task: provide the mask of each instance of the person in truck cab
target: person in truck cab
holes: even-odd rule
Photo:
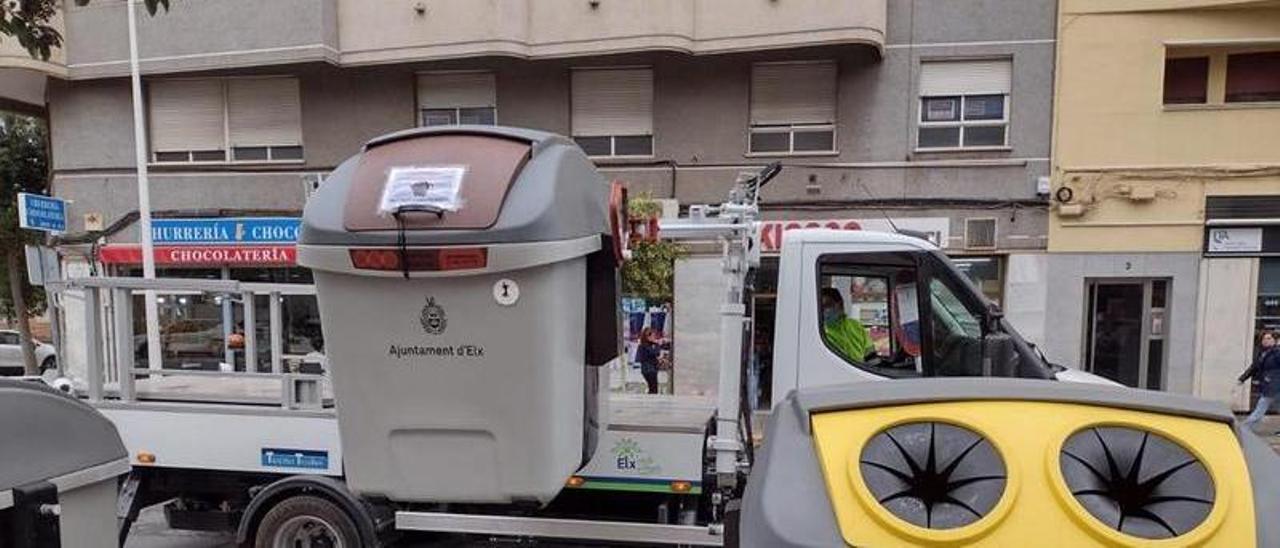
[[[863,362],[875,349],[867,329],[861,322],[846,315],[843,297],[837,288],[823,287],[820,294],[822,311],[823,335],[828,344],[846,359],[856,362]]]

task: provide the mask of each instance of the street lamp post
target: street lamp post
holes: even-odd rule
[[[140,216],[139,221],[143,271],[144,279],[155,279],[155,265],[148,174],[148,157],[145,149],[146,137],[138,52],[135,5],[138,0],[126,0],[127,9],[133,112],[138,201]],[[157,299],[156,293],[148,289],[145,293],[145,310],[148,365],[150,369],[162,369],[159,331]],[[120,375],[132,374],[121,370]],[[128,303],[117,303],[118,307]]]

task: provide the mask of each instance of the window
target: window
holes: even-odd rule
[[[924,63],[921,68],[920,85],[920,112],[917,148],[924,150],[940,150],[1002,148],[1008,145],[1009,103],[1011,84],[1011,61],[946,61]]]
[[[909,268],[835,263],[825,263],[820,267],[819,302],[819,333],[827,349],[850,365],[891,377],[919,376],[921,369],[917,359],[919,352],[919,313],[914,270]]]
[[[168,368],[201,369],[217,371],[222,362],[233,363],[238,372],[246,369],[244,347],[230,345],[227,335],[234,332],[246,333],[243,299],[238,295],[231,297],[208,294],[166,294],[158,297],[163,367]],[[282,351],[284,360],[301,359],[305,362],[309,353],[324,350],[315,295],[280,295]],[[215,280],[228,279],[243,282],[312,284],[311,270],[303,268],[231,268],[226,271],[216,268],[157,268],[157,277]],[[257,350],[252,371],[269,371],[271,360],[270,295],[257,294],[254,301],[255,319],[254,330]],[[146,347],[142,294],[134,295],[135,363],[144,368],[148,359]],[[120,275],[139,278],[142,274],[141,268],[129,268],[121,270]]]
[[[837,92],[837,66],[833,61],[815,62],[763,63],[753,65],[751,79],[749,152],[755,154],[835,153],[836,96]]]
[[[299,87],[296,79],[287,77],[241,78],[186,80],[160,80],[149,83],[152,162],[163,163],[244,162],[295,162],[303,160]]]
[[[1233,54],[1227,57],[1226,98],[1227,103],[1280,101],[1280,51]]]
[[[1165,63],[1163,104],[1204,104],[1207,100],[1207,93],[1209,66],[1209,57],[1191,57],[1166,59]]]
[[[1004,283],[1003,274],[1002,258],[998,256],[988,257],[952,257],[951,260],[955,267],[973,283],[989,301],[998,305],[1002,304]]]
[[[19,336],[17,333],[9,332],[0,332],[0,345],[19,345]]]
[[[645,157],[653,155],[653,131],[652,122],[653,100],[653,71],[647,68],[633,69],[576,69],[572,71],[571,80],[572,105],[571,112],[573,138],[588,155],[594,157]]]
[[[466,124],[473,125],[496,125],[496,84],[493,72],[475,71],[460,72],[436,72],[419,74],[417,78],[417,89],[420,126],[430,126]]]

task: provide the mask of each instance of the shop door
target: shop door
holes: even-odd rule
[[[1161,389],[1164,365],[1165,304],[1168,283],[1164,280],[1089,281],[1088,292],[1088,316],[1086,330],[1085,364],[1088,371],[1132,387],[1152,389]]]

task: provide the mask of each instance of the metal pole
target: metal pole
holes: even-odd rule
[[[724,248],[722,270],[724,285],[724,298],[720,310],[720,360],[718,401],[716,418],[717,432],[712,444],[715,456],[715,470],[721,488],[735,487],[738,456],[743,446],[739,440],[740,376],[744,320],[746,308],[742,301],[744,281],[746,273],[746,243],[742,234],[735,232],[723,239]]]
[[[134,383],[135,372],[134,357],[131,332],[132,328],[132,292],[128,289],[111,289],[114,299],[115,306],[112,317],[115,328],[115,361],[118,374],[119,396],[122,402],[132,402],[135,396]]]
[[[88,388],[88,397],[90,402],[99,402],[104,398],[103,343],[101,336],[101,309],[102,305],[100,288],[87,286],[84,290],[85,302],[85,324],[84,335],[85,343],[86,373]]]
[[[283,340],[282,327],[281,292],[271,292],[268,294],[269,300],[269,328],[271,359],[271,369],[272,373],[282,373]]]
[[[230,344],[230,336],[234,331],[234,325],[233,302],[230,294],[221,296],[222,302],[221,306],[222,320],[222,330],[224,345],[224,362],[234,370],[235,360],[235,354]],[[230,268],[223,265],[221,277],[224,280],[230,280]]]
[[[147,279],[155,279],[155,265],[148,174],[148,156],[145,149],[147,143],[139,64],[135,8],[136,0],[127,0],[127,8],[134,129],[138,198],[140,216],[139,223],[143,270],[143,277]],[[150,369],[162,369],[162,357],[159,332],[157,299],[155,291],[147,290],[144,294],[147,343],[148,353],[148,365]]]
[[[256,309],[255,296],[253,292],[246,291],[242,293],[244,331],[243,329],[244,343],[243,349],[245,356],[245,372],[258,372],[257,359],[256,320]]]

